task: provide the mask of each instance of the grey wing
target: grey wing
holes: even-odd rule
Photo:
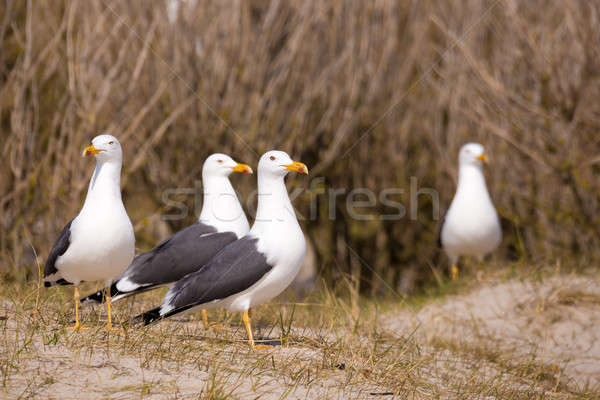
[[[174,285],[167,295],[168,301],[162,305],[174,310],[169,315],[175,314],[180,310],[215,300],[223,299],[234,294],[244,291],[256,283],[274,267],[267,262],[266,256],[257,250],[256,246],[258,239],[249,236],[245,236],[226,247],[214,257],[211,261],[198,271],[188,275]]]
[[[168,284],[176,281],[188,274],[196,271],[207,262],[224,247],[238,238],[233,232],[217,232],[214,227],[199,222],[180,231],[151,250],[136,256],[132,263],[121,277],[141,286],[154,286]]]
[[[71,219],[63,229],[57,240],[53,246],[50,252],[44,268],[44,277],[49,279],[45,282],[45,286],[51,286],[54,284],[62,284],[69,283],[62,278],[55,264],[58,257],[64,254],[67,250],[70,244],[70,235],[71,237],[70,227],[73,221]]]

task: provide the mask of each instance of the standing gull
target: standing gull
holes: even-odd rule
[[[293,280],[300,268],[305,254],[306,247],[305,238],[299,225],[285,186],[284,177],[291,171],[308,174],[307,168],[303,163],[293,161],[284,151],[269,151],[262,156],[258,165],[258,204],[255,222],[247,235],[224,248],[201,269],[184,277],[173,286],[164,298],[161,306],[137,316],[146,324],[175,315],[179,313],[196,307],[207,308],[222,307],[234,312],[242,312],[250,346],[254,349],[269,347],[255,344],[253,337],[248,310],[280,294]]]
[[[452,279],[456,280],[458,276],[457,260],[461,255],[476,256],[481,262],[483,257],[497,248],[501,241],[502,235],[499,219],[487,189],[483,172],[483,164],[486,160],[483,146],[476,143],[467,143],[461,149],[459,155],[459,176],[457,190],[453,200],[443,220],[438,242],[450,259]]]
[[[232,172],[252,173],[252,169],[247,165],[238,163],[227,155],[218,153],[210,156],[204,162],[202,171],[203,187],[203,207],[198,222],[178,232],[149,251],[136,256],[131,264],[120,277],[111,286],[110,291],[114,301],[178,281],[186,275],[197,270],[205,264],[222,248],[248,233],[249,229],[248,221],[229,178]],[[104,298],[102,290],[88,296],[80,301],[84,302],[89,301],[102,302]],[[202,310],[203,322],[208,325],[206,311]]]
[[[78,285],[83,281],[94,281],[103,280],[108,288],[113,279],[121,274],[133,259],[135,248],[135,239],[132,225],[122,202],[120,187],[120,176],[122,165],[122,150],[119,141],[111,135],[99,135],[92,140],[92,144],[84,149],[83,156],[95,155],[96,167],[92,176],[84,204],[79,214],[65,226],[49,254],[44,271],[44,282],[46,286],[74,284],[75,320],[74,330],[80,329],[79,314],[79,296]],[[110,292],[107,289],[107,321],[106,328],[109,332],[112,328]]]

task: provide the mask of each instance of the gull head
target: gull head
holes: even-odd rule
[[[122,161],[122,149],[119,141],[113,135],[103,134],[92,139],[91,145],[86,147],[83,151],[83,157],[92,155],[99,161]]]
[[[459,165],[462,166],[471,165],[481,167],[487,160],[484,147],[480,144],[476,143],[467,143],[461,147],[459,154]]]
[[[305,164],[292,160],[288,154],[282,151],[271,150],[265,153],[259,160],[258,167],[259,174],[266,176],[282,177],[286,175],[289,171],[293,171],[304,174],[308,174],[308,169]]]
[[[248,165],[239,163],[233,160],[230,156],[220,153],[216,153],[209,156],[204,162],[202,171],[203,177],[212,176],[221,176],[226,177],[230,175],[231,173],[236,172],[251,174],[253,173],[252,169]]]

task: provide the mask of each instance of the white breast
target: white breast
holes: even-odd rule
[[[482,174],[478,171],[472,171],[472,176],[468,175],[459,183],[459,187],[445,218],[441,234],[442,243],[445,251],[454,262],[459,255],[472,255],[480,258],[491,252],[501,243],[501,229],[497,213],[489,196]]]
[[[501,231],[497,215],[493,206],[487,207],[482,207],[477,204],[469,204],[469,201],[464,203],[453,203],[452,207],[448,211],[442,232],[442,241],[444,248],[450,256],[469,255],[482,257],[495,249],[499,244],[501,240]]]
[[[65,253],[57,259],[56,266],[65,279],[76,284],[82,281],[107,281],[118,277],[129,265],[133,259],[135,248],[135,239],[132,225],[121,203],[120,207],[102,207],[93,213],[83,212],[71,223],[71,234],[69,247]]]

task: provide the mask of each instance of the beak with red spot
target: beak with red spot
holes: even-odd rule
[[[95,155],[101,152],[101,151],[105,151],[105,150],[97,148],[93,145],[90,145],[83,150],[83,152],[82,156],[86,156]]]
[[[477,160],[478,160],[484,163],[487,163],[488,161],[487,155],[485,153],[481,153],[477,158]]]
[[[245,164],[237,163],[236,166],[232,167],[231,167],[234,172],[236,172],[248,174],[252,174],[253,172],[252,168],[249,166]]]
[[[308,169],[306,165],[300,162],[295,161],[290,164],[286,165],[283,165],[286,169],[300,173],[304,174],[308,174]]]

